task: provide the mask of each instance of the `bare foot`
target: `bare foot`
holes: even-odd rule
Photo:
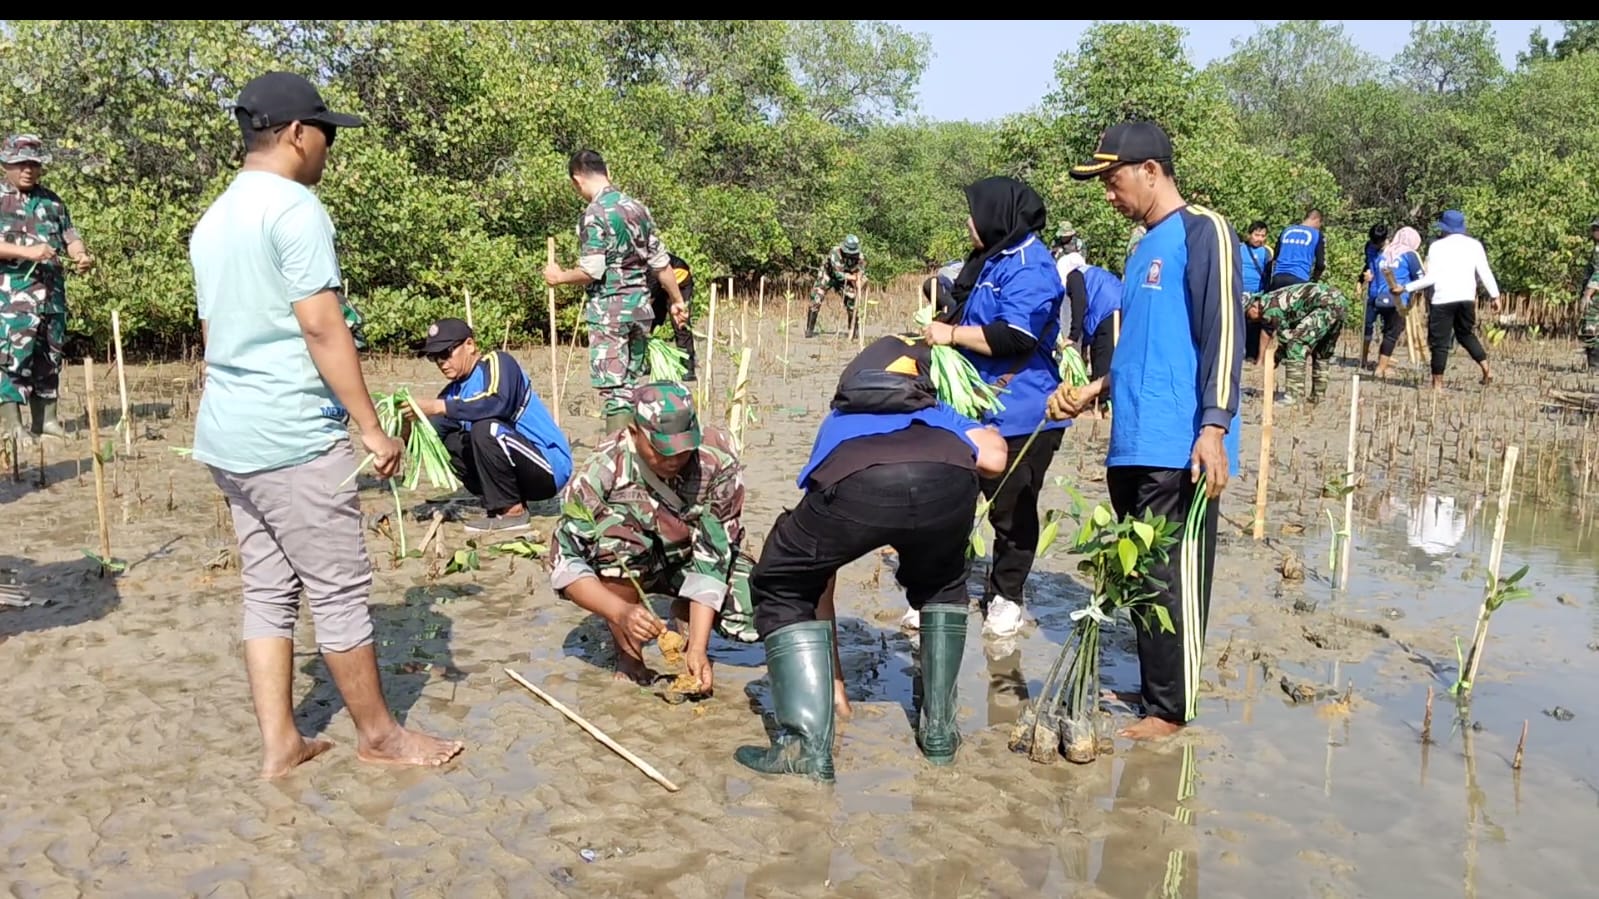
[[[617,658],[616,669],[612,679],[622,682],[629,682],[641,685],[649,685],[657,679],[658,675],[640,659],[634,658],[623,653],[619,653]]]
[[[357,747],[357,755],[362,761],[384,764],[428,766],[434,767],[443,765],[464,750],[464,744],[459,741],[448,741],[397,726],[385,737]]]
[[[1127,738],[1137,740],[1151,740],[1160,739],[1171,736],[1182,730],[1182,726],[1156,717],[1149,716],[1119,731],[1117,735]]]
[[[845,685],[840,681],[834,681],[834,696],[835,718],[846,720],[852,718],[852,708],[848,699]]]
[[[269,752],[264,755],[261,775],[262,779],[273,779],[286,775],[295,768],[332,748],[334,744],[328,740],[307,738],[300,736],[298,744],[282,752]]]

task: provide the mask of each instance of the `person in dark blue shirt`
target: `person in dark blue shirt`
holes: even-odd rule
[[[1274,259],[1272,248],[1266,245],[1268,226],[1264,220],[1256,220],[1250,224],[1244,243],[1240,247],[1242,262],[1240,267],[1245,298],[1251,295],[1264,292],[1270,288]],[[1249,362],[1258,362],[1261,331],[1259,323],[1246,321],[1245,359]]]
[[[1369,346],[1374,337],[1379,313],[1374,294],[1382,280],[1379,276],[1378,265],[1389,239],[1388,226],[1378,223],[1371,226],[1368,232],[1368,240],[1364,248],[1365,263],[1360,276],[1360,282],[1367,296],[1365,307],[1361,360],[1360,365],[1363,370],[1367,367],[1369,356]],[[1386,295],[1387,289],[1385,283],[1381,288]]]
[[[474,532],[509,532],[529,527],[527,504],[555,496],[569,480],[573,466],[570,446],[531,386],[530,380],[512,355],[501,350],[480,354],[472,328],[460,319],[447,318],[430,325],[423,352],[450,381],[435,400],[417,399],[417,405],[435,427],[451,457],[452,467],[467,489],[485,505],[488,517],[466,523],[466,530]]]
[[[1196,716],[1203,643],[1208,615],[1221,493],[1238,470],[1240,385],[1243,363],[1242,290],[1238,235],[1221,215],[1183,200],[1174,179],[1171,142],[1163,130],[1152,122],[1127,122],[1106,130],[1092,159],[1071,170],[1074,179],[1100,178],[1111,206],[1149,229],[1128,261],[1124,284],[1121,337],[1108,376],[1081,388],[1061,387],[1049,401],[1050,418],[1068,419],[1080,413],[1108,389],[1113,409],[1106,481],[1117,516],[1142,516],[1147,510],[1187,524],[1166,563],[1153,566],[1150,577],[1165,584],[1153,600],[1166,608],[1176,633],[1166,633],[1151,623],[1137,631],[1145,718],[1120,733],[1138,740],[1172,735]],[[1195,501],[1202,489],[1208,502]]]
[[[796,484],[806,493],[794,508],[779,515],[767,537],[750,580],[757,632],[764,643],[778,728],[770,747],[745,746],[734,753],[739,763],[763,773],[804,775],[828,782],[834,779],[831,753],[834,717],[849,712],[837,658],[833,592],[837,570],[885,544],[898,552],[897,579],[920,618],[920,693],[917,744],[931,763],[951,764],[961,741],[956,724],[956,684],[965,644],[970,563],[966,550],[976,511],[980,478],[1002,474],[1007,454],[1005,438],[939,402],[931,378],[931,349],[920,337],[889,335],[869,344],[846,368]]]
[[[1320,280],[1325,268],[1325,242],[1321,229],[1323,220],[1320,210],[1312,208],[1301,224],[1289,226],[1280,233],[1276,247],[1271,290],[1308,281]]]
[[[985,415],[983,423],[995,425],[1010,447],[1011,470],[1001,477],[985,479],[982,486],[995,536],[993,555],[983,601],[985,636],[1011,638],[1023,627],[1023,589],[1034,562],[1040,530],[1038,503],[1049,465],[1060,445],[1066,421],[1047,421],[1044,405],[1061,380],[1056,348],[1065,289],[1052,254],[1038,235],[1046,225],[1045,203],[1031,187],[1010,177],[989,177],[967,186],[968,229],[973,248],[952,287],[953,310],[929,324],[923,333],[931,344],[955,347],[963,353],[985,382],[999,387],[1003,410]]]

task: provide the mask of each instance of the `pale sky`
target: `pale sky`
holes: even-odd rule
[[[1061,52],[1073,51],[1090,20],[888,20],[897,27],[931,36],[933,56],[920,83],[920,112],[936,120],[989,120],[1030,108],[1054,87],[1054,61]],[[1172,20],[1188,32],[1187,41],[1191,61],[1200,67],[1231,53],[1233,39],[1247,39],[1262,24],[1275,24],[1277,20]],[[1386,60],[1398,53],[1408,41],[1409,20],[1340,20],[1349,36],[1364,49]],[[1552,40],[1563,32],[1558,20],[1493,20],[1501,58],[1511,67],[1536,26]]]

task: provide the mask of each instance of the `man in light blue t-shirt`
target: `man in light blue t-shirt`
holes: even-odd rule
[[[319,182],[338,128],[361,127],[360,118],[330,111],[312,84],[299,75],[273,71],[247,83],[234,109],[247,149],[242,171],[202,217],[191,238],[190,253],[206,350],[206,372],[192,457],[207,465],[230,504],[239,546],[244,598],[243,633],[246,667],[263,744],[262,777],[278,777],[332,747],[328,741],[301,736],[292,717],[293,630],[302,590],[309,602],[320,650],[358,730],[357,755],[365,761],[439,766],[460,752],[463,744],[408,730],[395,721],[382,694],[367,603],[372,577],[352,474],[358,465],[347,432],[352,417],[378,477],[396,475],[404,448],[381,428],[362,374],[354,338],[346,320],[331,220],[310,186]]]

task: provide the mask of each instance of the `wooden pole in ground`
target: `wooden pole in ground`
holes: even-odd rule
[[[1512,496],[1513,478],[1519,454],[1519,446],[1511,445],[1506,447],[1496,519],[1488,566],[1489,584],[1497,583],[1501,564],[1508,516],[1508,507]],[[1491,611],[1488,606],[1488,595],[1484,596],[1462,679],[1460,694],[1463,698],[1468,696],[1474,684],[1487,635]]]
[[[712,282],[706,336],[705,368],[702,379],[700,409],[702,417],[712,415],[713,379],[717,304],[718,306],[717,284]]]
[[[474,327],[473,310],[470,288],[465,288],[464,293],[465,314],[466,322],[469,327]]]
[[[123,430],[125,449],[131,456],[131,435],[132,423],[130,417],[122,344],[120,333],[120,319],[118,310],[113,309],[111,315],[120,404],[119,428]]]
[[[744,446],[743,440],[747,401],[749,370],[751,351],[747,345],[741,349],[739,364],[729,414],[729,430],[736,453],[742,453]]]
[[[1261,438],[1258,468],[1253,535],[1254,540],[1262,540],[1265,535],[1266,510],[1271,459],[1271,445],[1273,430],[1275,347],[1275,337],[1263,333],[1259,353],[1260,364],[1263,368],[1264,391]]]
[[[756,349],[758,355],[763,345],[764,327],[764,289],[766,280],[766,276],[762,275],[759,279],[758,286],[757,336],[757,342]]]
[[[1352,544],[1353,487],[1355,483],[1356,449],[1356,441],[1358,430],[1358,416],[1360,385],[1360,375],[1356,374],[1352,376],[1352,388],[1350,406],[1349,427],[1344,485],[1346,489],[1342,548],[1339,571],[1339,587],[1347,590]]]
[[[582,728],[601,743],[628,761],[653,780],[671,792],[677,792],[680,788],[648,763],[616,742],[602,731],[547,693],[525,679],[511,668],[505,667],[505,672],[514,680]]]
[[[785,295],[783,330],[784,337],[783,360],[783,380],[785,384],[788,382],[791,351],[791,306],[793,297],[791,293]]]
[[[558,339],[556,313],[555,290],[551,285],[547,290],[547,297],[551,391],[551,400],[550,407],[554,423],[559,427],[560,421],[560,381],[558,377],[557,347]],[[555,242],[553,236],[547,236],[547,264],[555,264]]]
[[[95,393],[92,358],[84,357],[84,366],[86,385],[85,402],[90,433],[96,494],[101,563],[110,563],[111,551],[105,489],[105,479],[103,455],[99,437],[98,406]]]

